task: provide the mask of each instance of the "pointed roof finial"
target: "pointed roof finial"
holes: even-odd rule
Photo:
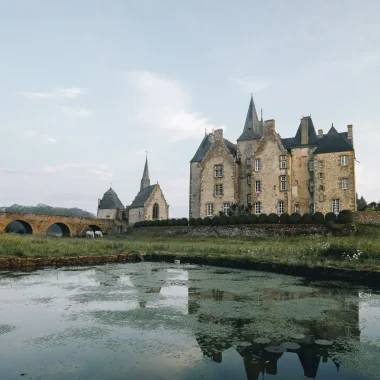
[[[149,175],[148,164],[147,155],[146,158],[143,175],[141,181],[140,191],[144,189],[145,188],[150,186],[150,180]],[[146,154],[148,153],[146,150]]]

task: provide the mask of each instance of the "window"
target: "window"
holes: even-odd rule
[[[314,214],[315,212],[315,204],[313,203],[311,204],[310,205],[310,214]]]
[[[319,168],[322,168],[323,166],[323,162],[321,159],[319,162]]]
[[[247,194],[247,204],[250,205],[251,203],[251,194]]]
[[[282,191],[286,191],[287,187],[287,177],[285,175],[281,175],[283,176],[280,176],[280,190]]]
[[[310,193],[313,193],[314,191],[314,180],[309,180],[309,189]]]
[[[299,213],[300,211],[300,207],[298,203],[296,205],[295,203],[294,211],[295,213]]]
[[[342,157],[341,155],[341,165],[343,166],[347,166],[348,164],[348,157],[347,155],[343,155]]]
[[[159,217],[159,206],[156,202],[153,206],[153,219],[158,219]]]
[[[333,199],[332,202],[332,212],[336,214],[339,214],[340,210],[340,200],[338,199]]]
[[[282,168],[286,168],[287,166],[287,159],[286,155],[282,155],[281,157],[280,166]]]
[[[324,191],[324,185],[320,185],[319,188],[320,191]]]
[[[314,160],[309,160],[308,167],[309,165],[309,171],[314,171]]]
[[[255,191],[256,193],[260,193],[261,189],[261,181],[257,180],[255,182]]]
[[[247,175],[247,182],[250,186],[251,184],[251,175]]]
[[[260,171],[260,159],[256,159],[255,162],[255,171],[258,172]]]
[[[211,204],[207,204],[206,206],[206,210],[207,216],[213,216],[213,204],[209,203]]]
[[[319,179],[323,179],[323,173],[319,173]]]
[[[247,158],[246,162],[247,166],[250,166],[251,164],[251,158]]]
[[[218,196],[222,196],[223,194],[223,184],[216,184],[215,187],[215,195]]]
[[[230,212],[230,203],[224,203],[223,206],[223,211],[224,215],[229,216]]]
[[[280,214],[284,213],[285,212],[284,201],[279,201],[278,204],[278,210]]]
[[[223,165],[215,165],[215,177],[223,177]]]
[[[342,189],[344,189],[344,190],[348,189],[348,178],[342,178]]]
[[[261,212],[261,202],[256,202],[255,205],[255,214],[260,214]]]

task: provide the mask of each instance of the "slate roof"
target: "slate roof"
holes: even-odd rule
[[[143,207],[145,203],[146,202],[153,191],[155,189],[156,185],[151,185],[141,190],[137,195],[130,206],[128,207],[131,208]]]
[[[317,148],[314,152],[314,154],[328,153],[350,151],[354,150],[352,143],[347,139],[347,133],[338,133],[336,129],[332,126],[328,133],[324,135],[319,139]]]
[[[207,153],[211,145],[210,138],[210,134],[204,137],[194,156],[190,162],[201,162]],[[223,139],[224,143],[229,151],[233,157],[235,157],[237,153],[237,149],[236,145],[232,143],[228,140],[227,139]]]
[[[123,211],[125,211],[125,207],[124,206],[118,197],[115,191],[111,188],[106,192],[104,193],[103,197],[100,202],[98,209],[107,209],[112,210],[119,209]]]
[[[243,132],[239,138],[238,137],[237,141],[243,140],[258,139],[262,137],[263,133],[263,127],[258,118],[255,106],[252,95],[251,98],[246,119],[244,127]]]
[[[308,144],[301,144],[301,122],[296,133],[295,137],[291,138],[286,138],[282,139],[283,145],[289,149],[294,147],[305,146],[310,146],[317,145],[318,143],[318,139],[313,122],[310,116],[308,118],[307,116],[308,124]]]

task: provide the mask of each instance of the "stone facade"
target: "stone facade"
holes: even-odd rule
[[[253,213],[313,213],[317,211],[325,213],[332,211],[336,213],[344,209],[356,211],[355,154],[353,144],[353,126],[349,125],[346,132],[339,132],[332,126],[327,135],[321,130],[316,133],[311,117],[302,117],[295,137],[282,139],[276,130],[275,120],[259,121],[252,97],[243,132],[236,145],[223,138],[223,130],[216,130],[206,135],[190,163],[190,218],[218,215],[228,209],[228,204],[251,205]],[[216,185],[222,185],[222,194],[216,194]]]
[[[160,185],[156,183],[155,188],[150,196],[146,202],[144,208],[144,220],[164,220],[169,218],[169,206],[166,201],[160,186]],[[154,217],[154,209],[155,205],[158,206],[158,214]]]

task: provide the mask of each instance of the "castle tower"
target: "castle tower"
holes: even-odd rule
[[[264,131],[263,119],[261,113],[261,122],[259,121],[252,95],[251,96],[250,102],[243,131],[241,135],[237,140],[238,159],[240,159],[239,176],[239,204],[245,206],[251,202],[251,186],[250,182],[251,170],[251,164],[253,164],[252,155],[260,139],[263,135]]]
[[[150,182],[148,166],[147,156],[146,159],[143,175],[141,180],[140,191],[141,191],[146,188],[150,186]]]

